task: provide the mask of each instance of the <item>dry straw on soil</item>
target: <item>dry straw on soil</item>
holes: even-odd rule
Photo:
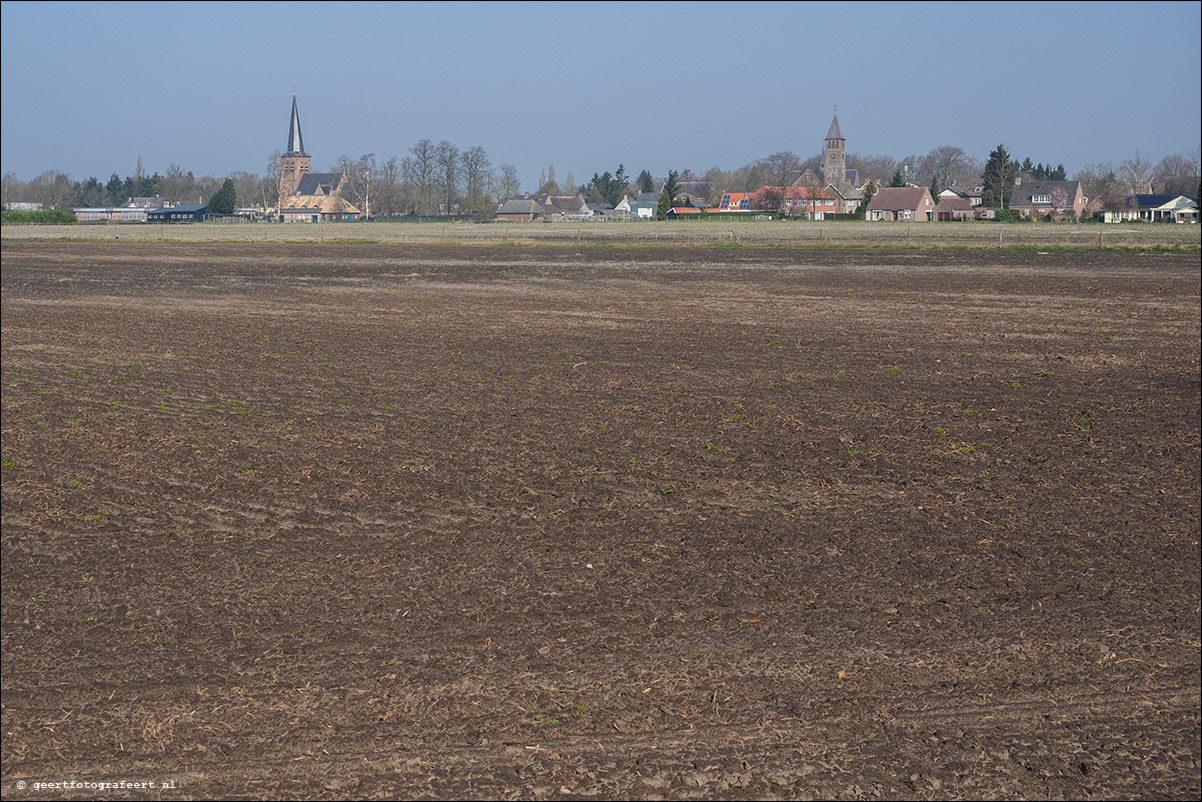
[[[431,223],[217,224],[121,224],[58,226],[6,225],[0,234],[3,239],[63,239],[141,241],[307,241],[395,243],[459,243],[586,244],[594,246],[659,243],[665,245],[768,245],[805,246],[1010,248],[1015,247],[1089,248],[1199,247],[1202,242],[1202,228],[1184,225],[1111,225],[957,223],[953,224],[831,223],[775,221],[692,223],[668,222],[618,223]]]

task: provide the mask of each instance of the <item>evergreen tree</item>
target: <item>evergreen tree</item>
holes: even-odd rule
[[[867,208],[877,191],[877,187],[874,181],[870,179],[864,190],[860,204],[857,209],[857,213],[862,213],[866,212]]]
[[[127,197],[124,193],[124,185],[119,175],[114,172],[108,181],[105,186],[109,205],[117,206],[126,202]]]
[[[1023,162],[1020,169],[1020,172],[1025,175],[1034,176],[1035,167],[1032,163],[1030,158],[1026,157]]]
[[[1066,170],[1063,164],[1059,164],[1056,169],[1051,171],[1049,175],[1051,180],[1062,181],[1066,181]]]
[[[1008,208],[1009,201],[1018,172],[1019,164],[1011,159],[1004,146],[1000,145],[990,153],[984,169],[982,201],[985,206],[996,208]]]
[[[675,205],[676,200],[679,193],[679,186],[677,182],[678,174],[676,171],[669,171],[664,188],[664,192],[669,196],[670,205]]]
[[[654,187],[654,180],[648,170],[644,169],[640,173],[637,178],[641,192],[646,193],[652,192]]]
[[[624,166],[620,164],[615,174],[611,175],[608,171],[599,175],[595,172],[590,183],[596,189],[603,199],[612,205],[616,205],[620,201],[629,181],[625,173]]]
[[[670,197],[666,188],[661,194],[658,204],[656,216],[656,220],[665,220],[667,212],[672,208],[672,202]]]
[[[939,185],[937,177],[932,177],[931,183],[929,189],[931,196],[933,200],[938,198],[938,195],[942,188]]]
[[[612,198],[607,198],[611,204],[615,204],[619,202],[630,180],[625,171],[624,165],[620,163],[618,168],[614,175],[614,190]]]
[[[219,190],[212,196],[207,205],[207,215],[232,215],[236,207],[236,187],[232,179],[226,179]]]
[[[890,182],[889,187],[905,187],[907,184],[901,169],[899,167],[895,172]]]

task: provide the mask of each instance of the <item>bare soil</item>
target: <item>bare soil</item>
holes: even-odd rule
[[[1200,783],[1200,267],[1198,253],[816,250],[783,248],[3,242],[2,767],[4,798],[1115,798],[1198,799]],[[32,790],[34,782],[174,781],[174,790]]]

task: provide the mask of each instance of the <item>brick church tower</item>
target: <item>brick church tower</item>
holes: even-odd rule
[[[833,184],[838,187],[844,186],[847,182],[845,143],[837,117],[836,113],[826,135],[823,162],[823,184]]]
[[[281,156],[280,179],[281,205],[284,199],[295,194],[302,177],[312,171],[310,156],[304,151],[296,98],[294,93],[287,151]]]

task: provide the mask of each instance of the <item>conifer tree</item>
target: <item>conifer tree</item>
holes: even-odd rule
[[[646,193],[652,192],[654,187],[654,182],[652,177],[648,170],[644,169],[639,174],[636,180],[638,181],[640,187],[640,191]]]
[[[1004,146],[1000,145],[991,152],[985,166],[983,177],[983,186],[982,201],[985,206],[997,208],[1008,208],[1009,201],[1019,166],[1017,162],[1011,160]]]
[[[219,189],[211,198],[207,206],[207,214],[214,215],[232,215],[236,207],[236,186],[232,179],[227,178]]]

